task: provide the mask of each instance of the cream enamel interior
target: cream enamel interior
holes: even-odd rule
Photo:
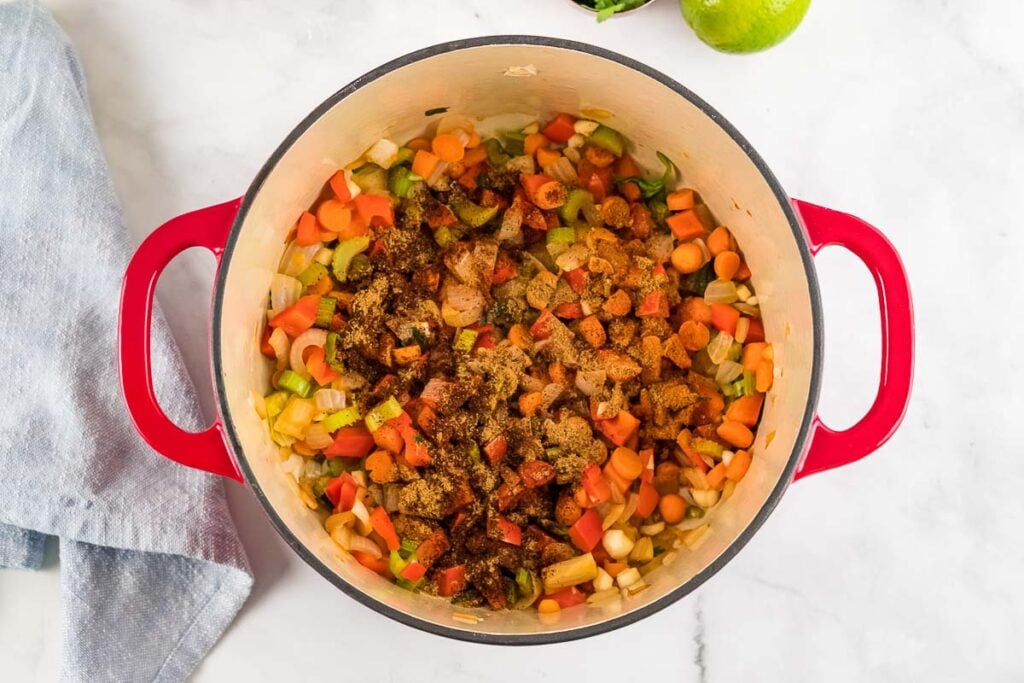
[[[513,635],[569,630],[597,624],[655,601],[689,581],[726,550],[754,518],[775,487],[792,455],[810,391],[813,347],[812,306],[806,273],[794,235],[776,196],[746,152],[706,113],[658,80],[604,57],[559,47],[513,44],[477,46],[435,55],[393,70],[339,100],[291,145],[253,197],[228,263],[220,324],[222,383],[229,416],[256,480],[285,526],[332,572],[373,599],[425,621],[477,633]],[[584,606],[563,611],[556,623],[542,623],[534,611],[497,613],[452,608],[447,602],[398,589],[357,564],[323,532],[320,518],[302,503],[293,480],[281,471],[279,454],[252,408],[251,391],[266,393],[270,369],[257,350],[269,284],[283,250],[282,237],[329,176],[383,135],[399,141],[420,132],[439,117],[425,118],[424,111],[441,106],[482,119],[512,112],[528,121],[558,111],[604,113],[606,123],[624,132],[637,148],[638,157],[651,170],[657,168],[652,150],[663,150],[678,165],[686,185],[698,189],[720,221],[734,232],[750,263],[768,335],[776,350],[776,378],[754,446],[754,464],[733,497],[710,515],[711,533],[695,552],[682,548],[675,563],[648,576],[651,587],[611,608],[597,609]]]

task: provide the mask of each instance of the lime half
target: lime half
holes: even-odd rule
[[[760,51],[775,45],[792,33],[802,20],[810,4],[810,0],[680,0],[682,14],[687,22],[703,42],[720,51],[734,53],[748,53]]]

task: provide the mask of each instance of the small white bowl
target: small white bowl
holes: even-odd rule
[[[613,14],[609,18],[613,19],[618,17],[630,15],[637,13],[653,4],[656,0],[648,0],[645,4],[635,7],[634,8]],[[596,11],[588,7],[582,5],[572,0],[566,0],[578,9],[592,16],[597,15]]]

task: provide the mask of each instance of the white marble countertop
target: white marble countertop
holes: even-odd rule
[[[740,555],[698,592],[643,622],[606,635],[553,647],[510,649],[470,645],[423,634],[386,619],[342,595],[287,549],[245,488],[230,485],[231,505],[257,576],[252,598],[194,677],[196,681],[345,680],[631,680],[630,672],[645,671],[654,680],[740,681],[1021,680],[1024,652],[1017,641],[1024,622],[1024,474],[1021,258],[1020,196],[1024,181],[1024,51],[1020,50],[1021,5],[1004,0],[950,3],[903,0],[888,3],[814,2],[802,27],[779,48],[747,58],[717,54],[697,41],[668,0],[638,15],[597,26],[562,0],[374,2],[230,0],[164,2],[48,0],[82,57],[98,126],[132,230],[138,239],[171,216],[241,194],[272,147],[314,106],[353,77],[407,51],[454,38],[501,33],[541,33],[586,41],[627,54],[671,75],[708,100],[747,136],[793,195],[855,213],[884,229],[905,258],[916,299],[918,338],[915,395],[902,430],[878,453],[843,470],[812,477],[792,487],[775,514]],[[849,254],[832,250],[817,259],[824,295],[828,352],[821,412],[836,427],[853,423],[874,397],[880,325],[868,272]],[[0,572],[0,666],[7,681],[55,679],[60,638],[58,569],[53,565],[39,573]],[[159,292],[198,384],[208,383],[205,332],[213,260],[192,253],[174,263]]]

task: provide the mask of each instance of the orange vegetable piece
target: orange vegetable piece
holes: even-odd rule
[[[537,162],[542,168],[546,168],[558,161],[562,154],[557,150],[553,150],[543,147],[536,150],[536,154]]]
[[[419,149],[414,157],[411,169],[414,174],[422,178],[428,178],[433,172],[440,160],[439,157],[425,149]]]
[[[672,215],[666,219],[666,223],[669,227],[677,240],[685,242],[702,235],[705,231],[704,226],[697,215],[693,210],[686,210]]]
[[[723,487],[726,479],[726,466],[722,463],[718,463],[715,467],[711,468],[709,472],[707,472],[706,477],[708,484],[712,489],[719,490]]]
[[[351,209],[338,199],[328,199],[320,204],[317,210],[317,219],[324,228],[333,233],[338,233],[348,227],[352,217],[352,213]],[[331,240],[336,236],[332,235]]]
[[[330,178],[329,183],[336,197],[341,203],[346,203],[352,199],[351,194],[349,190],[347,181],[344,170],[339,170]]]
[[[773,383],[774,364],[772,360],[766,359],[762,359],[755,371],[755,386],[758,392],[767,392],[771,387]]]
[[[723,440],[734,447],[746,449],[750,447],[753,442],[754,436],[750,429],[745,425],[740,422],[733,420],[726,420],[721,423],[716,430],[717,435]]]
[[[763,342],[755,342],[744,345],[741,362],[745,370],[755,372],[764,354],[767,344]]]
[[[738,271],[741,261],[739,256],[735,251],[728,250],[720,253],[715,257],[714,264],[714,269],[717,276],[723,280],[732,280]]]
[[[477,146],[466,149],[462,162],[467,166],[467,168],[483,162],[487,160],[487,151],[485,147],[481,146]]]
[[[452,134],[440,134],[435,136],[431,144],[432,149],[434,154],[441,159],[449,163],[455,163],[463,160],[465,153],[465,147],[459,138]]]
[[[710,341],[710,332],[707,326],[703,323],[692,320],[688,320],[683,322],[679,329],[678,334],[685,349],[689,351],[699,351],[707,346]]]
[[[752,459],[751,454],[745,450],[737,450],[729,464],[726,468],[726,476],[729,480],[738,481],[743,478],[750,466]]]
[[[548,147],[550,143],[547,137],[540,133],[531,133],[526,136],[523,142],[524,154],[532,156],[539,149]]]
[[[316,217],[308,211],[304,211],[300,216],[298,223],[296,239],[298,244],[304,246],[309,246],[320,242],[319,228]]]
[[[308,295],[302,297],[293,305],[285,309],[270,319],[269,326],[282,328],[290,337],[296,337],[314,324],[319,306],[320,296],[316,295]]]
[[[712,325],[719,330],[734,336],[736,329],[736,325],[740,316],[740,312],[730,305],[721,303],[711,303]]]
[[[598,421],[596,426],[601,433],[618,446],[624,446],[637,431],[640,421],[630,413],[622,409],[615,418]]]
[[[699,297],[690,297],[684,301],[681,307],[681,317],[683,321],[692,320],[706,325],[712,322],[711,310],[710,305],[705,302],[703,298]]]
[[[520,396],[518,402],[519,408],[521,413],[526,416],[531,416],[536,413],[542,403],[543,397],[541,392],[528,392]]]
[[[667,207],[671,211],[682,211],[694,208],[694,193],[692,189],[682,189],[668,194],[666,198]]]
[[[365,467],[372,481],[379,484],[385,484],[394,482],[397,478],[397,469],[393,457],[386,450],[377,450],[370,454],[365,461]]]
[[[664,521],[668,524],[676,524],[682,521],[686,511],[687,505],[685,500],[677,494],[671,493],[664,496],[660,499],[658,507]]]
[[[728,229],[723,226],[719,226],[712,231],[708,237],[707,242],[708,249],[713,256],[717,256],[723,252],[732,249],[732,238]]]
[[[630,482],[639,477],[643,470],[643,464],[638,454],[629,448],[619,447],[614,450],[609,461],[616,473],[628,482]]]
[[[737,421],[749,427],[755,426],[759,418],[763,403],[764,395],[760,394],[742,396],[734,400],[730,405],[726,412],[725,419]]]

